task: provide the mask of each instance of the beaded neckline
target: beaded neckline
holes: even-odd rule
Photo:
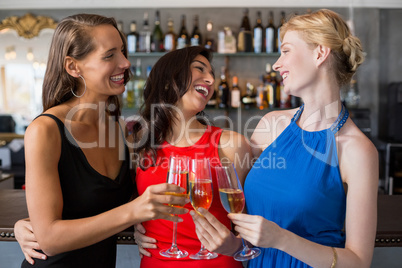
[[[329,129],[334,134],[340,130],[347,120],[349,115],[349,113],[348,111],[342,103],[342,106],[341,111],[336,120],[331,126]],[[304,104],[302,104],[293,117],[291,121],[294,122],[296,122],[299,118],[304,109]]]

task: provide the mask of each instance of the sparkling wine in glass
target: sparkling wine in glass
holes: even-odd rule
[[[198,208],[203,208],[207,210],[209,209],[212,203],[213,197],[213,191],[211,171],[210,167],[210,163],[208,159],[204,158],[202,159],[192,159],[191,164],[189,175],[190,195],[191,204],[196,212],[198,213]],[[212,259],[218,257],[218,254],[208,251],[201,243],[201,247],[198,253],[188,256],[192,259]]]
[[[183,156],[170,156],[167,177],[167,183],[175,184],[187,190],[182,193],[167,192],[167,194],[178,196],[188,196],[188,183],[189,161],[189,157]],[[172,244],[170,248],[166,249],[160,251],[160,255],[171,258],[184,258],[188,256],[188,252],[179,249],[177,245],[177,222],[173,222],[173,233]],[[168,205],[179,207],[183,207],[177,204],[170,204]]]
[[[219,167],[215,167],[218,182],[220,198],[222,204],[226,211],[230,213],[240,213],[243,211],[245,203],[245,199],[242,187],[239,181],[237,173],[233,164],[225,166]],[[255,258],[260,255],[261,251],[259,248],[249,248],[242,238],[243,249],[234,255],[234,259],[238,261],[246,261]]]

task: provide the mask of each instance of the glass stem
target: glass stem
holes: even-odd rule
[[[241,252],[242,257],[243,256],[247,256],[251,254],[251,251],[247,244],[245,242],[243,238],[241,238],[242,240],[243,248]]]
[[[207,251],[207,249],[203,246],[205,245],[201,244],[200,253],[203,253]]]
[[[173,222],[173,234],[172,243],[172,247],[177,248],[177,222]]]

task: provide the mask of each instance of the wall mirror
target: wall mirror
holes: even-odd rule
[[[41,94],[43,78],[46,66],[47,58],[52,36],[57,23],[52,18],[41,16],[35,16],[29,13],[21,17],[13,16],[2,20],[0,26],[0,113],[8,113],[24,118],[29,121],[41,112]]]

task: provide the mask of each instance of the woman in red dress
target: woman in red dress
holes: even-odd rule
[[[251,165],[251,151],[247,139],[242,135],[232,131],[227,131],[210,125],[203,113],[204,108],[214,93],[214,74],[211,64],[211,52],[201,47],[190,47],[171,52],[160,58],[151,71],[144,90],[144,97],[145,103],[140,111],[141,121],[135,125],[133,130],[135,143],[134,148],[135,156],[142,161],[137,161],[136,182],[140,196],[150,185],[158,184],[166,181],[167,169],[167,162],[171,154],[188,156],[192,158],[210,158],[211,167],[219,165],[223,162],[234,162],[239,172],[239,177],[243,181]],[[206,260],[194,260],[187,257],[179,259],[162,257],[159,253],[161,250],[169,248],[172,242],[172,223],[164,220],[152,220],[137,225],[135,235],[142,256],[141,267],[176,267],[183,264],[187,267],[242,267],[241,262],[235,261],[232,257],[221,255],[214,259]],[[181,216],[184,221],[178,224],[177,244],[179,248],[187,251],[190,255],[198,252],[201,244],[195,232],[195,226],[191,216],[187,213]],[[214,196],[210,211],[219,221],[227,227],[223,230],[229,233],[230,223],[227,214],[220,202],[217,181],[212,169]],[[241,248],[241,242],[227,246],[228,254],[233,253]],[[186,204],[185,208],[192,209],[191,204]]]

